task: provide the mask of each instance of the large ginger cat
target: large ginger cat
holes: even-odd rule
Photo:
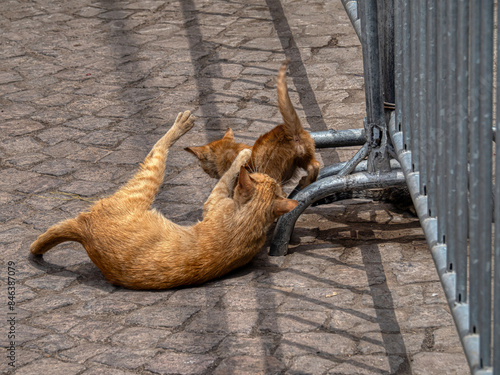
[[[265,173],[280,183],[284,183],[293,177],[297,170],[301,168],[307,171],[307,175],[303,177],[299,183],[301,189],[317,179],[320,163],[314,158],[315,144],[309,133],[304,130],[289,97],[286,79],[287,61],[280,67],[277,77],[278,104],[284,123],[259,137],[253,146],[235,142],[232,130],[228,129],[222,139],[214,141],[204,146],[188,147],[184,149],[195,155],[199,160],[204,171],[212,177],[219,178],[227,170],[238,153],[245,148],[251,148],[252,154],[247,166],[250,170]]]
[[[250,156],[250,150],[242,151],[216,185],[205,204],[203,221],[189,227],[178,226],[150,207],[164,178],[165,163],[169,147],[193,126],[194,118],[188,111],[179,114],[172,128],[158,141],[145,159],[138,172],[129,182],[112,196],[98,201],[89,211],[51,227],[31,245],[30,250],[32,254],[42,254],[58,244],[67,241],[75,241],[81,243],[91,259],[111,283],[133,289],[160,289],[192,284],[199,284],[218,277],[249,262],[263,246],[267,229],[275,218],[295,208],[298,202],[284,198],[280,186],[269,176],[257,173],[250,175],[243,166]]]

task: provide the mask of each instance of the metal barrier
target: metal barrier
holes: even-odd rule
[[[500,132],[500,126],[493,127],[494,110],[493,95],[496,90],[496,115],[500,109],[499,76],[494,79],[495,50],[500,52],[500,35],[496,35],[496,48],[494,48],[494,0],[389,0],[367,1],[341,0],[362,43],[367,107],[367,116],[365,120],[365,143],[356,156],[342,166],[329,166],[321,172],[325,177],[295,194],[300,206],[279,221],[271,246],[270,255],[284,255],[295,221],[308,205],[333,192],[367,188],[393,186],[401,183],[401,172],[391,170],[388,155],[396,157],[400,164],[431,251],[472,373],[477,374],[500,374],[500,201],[493,198],[500,195],[500,184],[494,184],[494,165],[500,165],[500,145],[493,146],[496,132]],[[368,172],[349,175],[366,156]],[[384,102],[395,103],[395,111],[384,111]],[[500,72],[498,58],[496,71]]]

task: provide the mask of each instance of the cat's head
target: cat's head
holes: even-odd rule
[[[213,178],[221,178],[222,176],[229,168],[239,151],[238,146],[239,144],[235,142],[234,134],[231,128],[228,128],[222,139],[213,141],[203,146],[186,147],[185,150],[196,156],[200,162],[201,167],[207,174]]]
[[[297,200],[287,199],[280,185],[274,179],[263,173],[251,173],[242,165],[234,193],[233,200],[240,206],[250,203],[255,203],[255,206],[262,210],[265,210],[265,216],[271,221],[278,217],[291,211],[298,205]]]

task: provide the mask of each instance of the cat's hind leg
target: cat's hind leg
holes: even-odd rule
[[[168,131],[153,147],[141,165],[140,169],[132,179],[127,184],[111,197],[111,199],[125,199],[136,207],[144,209],[149,209],[164,179],[164,172],[166,159],[169,149],[177,140],[194,126],[195,117],[188,110],[183,113],[179,113],[173,125]]]
[[[203,210],[204,215],[215,205],[222,199],[227,198],[232,196],[233,189],[237,177],[241,167],[245,165],[248,161],[252,153],[251,149],[245,149],[240,151],[238,155],[232,164],[228,171],[225,172],[212,191],[210,195],[204,205]]]

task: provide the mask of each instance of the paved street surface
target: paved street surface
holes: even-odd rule
[[[43,264],[31,264],[28,259],[29,244],[50,225],[79,213],[100,197],[110,194],[131,176],[154,142],[166,132],[179,111],[192,110],[197,117],[196,125],[169,153],[166,181],[155,203],[158,209],[177,223],[190,224],[200,219],[202,205],[215,183],[183,148],[219,138],[230,125],[240,141],[249,143],[281,122],[276,103],[275,77],[282,60],[292,59],[288,81],[292,97],[307,130],[361,128],[364,109],[361,47],[339,1],[251,0],[141,0],[1,0],[0,5],[0,233],[2,342],[1,373],[22,375],[241,374],[468,374],[468,368],[417,218],[388,203],[354,200],[311,208],[299,219],[290,252],[286,257],[267,257],[267,246],[248,266],[223,278],[199,287],[154,292],[128,290],[108,284],[78,243],[64,243],[48,253]],[[322,150],[317,154],[324,164],[346,160],[354,150]],[[9,270],[16,295],[8,297]]]

